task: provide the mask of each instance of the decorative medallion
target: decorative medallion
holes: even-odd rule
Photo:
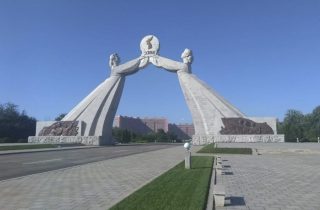
[[[159,41],[157,37],[153,35],[146,35],[142,40],[140,44],[140,48],[142,52],[142,55],[148,56],[152,56],[158,54],[159,48],[160,46]]]

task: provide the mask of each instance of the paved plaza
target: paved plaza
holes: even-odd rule
[[[259,210],[320,210],[320,204],[320,144],[314,143],[278,143],[262,144],[258,143],[246,144],[218,144],[219,147],[246,147],[257,148],[260,155],[222,155],[224,168],[223,183],[226,188],[227,205],[222,208],[216,208],[219,210],[238,210],[242,209]]]
[[[3,210],[30,209],[35,210],[67,210],[71,209],[84,210],[90,209],[94,210],[107,209],[148,182],[152,180],[177,164],[184,159],[184,150],[182,146],[175,147],[118,158],[98,162],[44,173],[31,175],[4,181],[0,181],[0,209]]]
[[[0,210],[26,209],[30,210],[73,209],[107,209],[133,192],[183,160],[184,152],[182,146],[176,147],[111,159],[63,169],[6,180],[0,182]],[[312,143],[295,144],[281,143],[262,144],[258,143],[247,144],[243,143],[237,144],[218,144],[219,147],[250,147],[258,150],[255,155],[222,155],[224,170],[222,181],[226,188],[226,206],[217,210],[237,210],[241,209],[260,210],[292,210],[297,209],[316,210],[320,209],[320,169],[319,165],[320,155],[320,144]],[[197,151],[200,147],[194,146],[193,151]]]

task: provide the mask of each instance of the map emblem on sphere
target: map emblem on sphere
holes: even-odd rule
[[[140,48],[142,52],[142,55],[150,56],[152,55],[156,55],[158,53],[159,49],[159,41],[157,37],[153,35],[146,35],[142,40],[140,44]]]

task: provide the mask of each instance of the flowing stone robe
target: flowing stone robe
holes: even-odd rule
[[[118,65],[116,64],[112,65],[110,64],[111,69],[111,73],[110,77],[103,82],[96,88],[75,107],[61,120],[64,121],[83,121],[84,125],[82,131],[81,136],[103,136],[103,144],[109,144],[113,142],[112,135],[112,125],[123,90],[124,85],[125,81],[125,76],[132,74],[136,72],[145,65],[147,64],[145,59],[142,63],[143,58],[138,58],[128,62],[124,64]]]
[[[182,54],[183,62],[179,62],[166,58],[159,56],[155,56],[150,60],[155,66],[160,67],[172,72],[177,72],[179,82],[185,98],[187,104],[192,116],[195,129],[195,135],[198,136],[219,135],[221,128],[223,126],[222,118],[237,117],[244,117],[246,116],[236,108],[229,103],[206,84],[194,75],[191,71],[191,61],[192,63],[191,51],[190,50],[189,59],[184,56],[185,52]]]

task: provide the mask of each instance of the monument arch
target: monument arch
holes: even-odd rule
[[[109,61],[109,66],[111,70],[110,76],[103,82],[99,85],[77,105],[59,122],[38,122],[36,136],[28,138],[28,142],[59,143],[80,143],[92,145],[104,145],[113,143],[112,132],[112,124],[120,101],[124,86],[126,77],[137,72],[150,64],[168,71],[176,73],[186,102],[191,114],[195,130],[195,134],[192,140],[193,144],[205,144],[213,142],[284,142],[284,135],[277,135],[276,118],[250,118],[246,116],[192,73],[192,65],[193,57],[191,49],[186,49],[182,52],[181,57],[182,61],[176,61],[159,55],[160,44],[158,38],[153,35],[148,35],[143,38],[140,44],[141,55],[137,58],[121,64],[118,54],[111,54]]]

